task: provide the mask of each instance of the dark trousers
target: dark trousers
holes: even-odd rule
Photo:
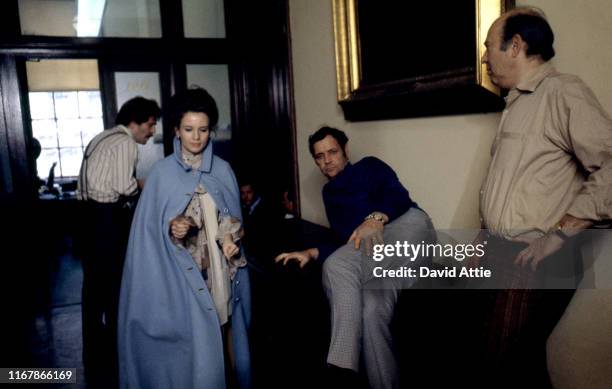
[[[581,271],[581,256],[577,242],[570,241],[558,252],[543,260],[536,272],[526,269],[521,269],[513,263],[515,258],[527,245],[490,237],[488,241],[487,265],[497,276],[497,290],[492,290],[485,304],[484,331],[483,345],[485,350],[486,386],[503,388],[528,386],[535,388],[551,388],[546,363],[546,341],[564,312],[575,291],[571,286],[577,284]],[[560,287],[566,289],[552,289]]]
[[[84,251],[83,266],[84,277],[82,295],[83,360],[88,387],[97,387],[112,388],[117,387],[118,379],[117,350],[117,320],[119,296],[123,266],[132,214],[130,210],[117,203],[105,204],[88,201],[85,207],[83,233],[86,237],[86,247]]]

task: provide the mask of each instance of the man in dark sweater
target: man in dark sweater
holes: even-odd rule
[[[322,245],[298,252],[284,253],[276,257],[276,261],[297,261],[302,267],[312,260],[325,260],[323,267],[323,284],[330,304],[332,321],[331,340],[327,361],[331,369],[339,372],[350,380],[358,370],[363,349],[363,360],[370,388],[398,388],[399,384],[397,364],[394,356],[390,325],[400,289],[417,280],[401,283],[407,279],[389,278],[373,287],[374,278],[373,271],[375,266],[396,268],[419,264],[421,259],[411,261],[409,257],[391,256],[379,262],[373,261],[371,256],[373,247],[384,243],[394,245],[398,242],[419,243],[430,243],[434,237],[433,227],[429,218],[411,199],[408,192],[399,181],[396,174],[387,164],[374,157],[366,157],[353,165],[348,161],[347,146],[348,139],[344,133],[336,128],[323,127],[309,137],[309,149],[319,169],[329,180],[323,189],[323,199],[330,226],[337,237],[338,245]]]

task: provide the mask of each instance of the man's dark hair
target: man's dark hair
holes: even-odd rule
[[[324,126],[311,135],[310,135],[308,139],[309,145],[309,150],[314,159],[315,155],[314,154],[314,144],[322,140],[328,136],[332,136],[338,143],[341,147],[345,157],[346,155],[345,147],[348,141],[348,138],[344,132],[338,129],[332,127]]]
[[[241,188],[245,186],[250,186],[253,191],[258,194],[258,186],[253,179],[250,178],[252,177],[244,177],[240,180],[239,181],[239,188]]]
[[[554,38],[554,34],[548,22],[544,16],[533,10],[528,10],[524,12],[518,12],[507,17],[504,24],[502,35],[502,43],[501,50],[506,50],[513,37],[518,34],[528,46],[526,52],[527,56],[539,55],[544,61],[548,61],[555,56],[555,51],[553,47]]]
[[[210,130],[213,130],[217,123],[219,115],[216,103],[212,96],[204,89],[199,87],[178,91],[170,100],[168,112],[168,115],[170,122],[174,128],[179,128],[184,114],[188,112],[203,113],[208,116]]]
[[[137,96],[129,100],[122,105],[116,117],[116,124],[121,125],[128,126],[131,122],[135,122],[137,124],[141,124],[147,122],[151,116],[157,120],[161,116],[161,112],[160,108],[155,100],[149,99],[139,96]]]

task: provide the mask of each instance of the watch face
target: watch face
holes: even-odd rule
[[[380,222],[384,222],[382,221],[384,220],[382,215],[375,213],[373,213],[369,215],[364,219],[373,219]]]

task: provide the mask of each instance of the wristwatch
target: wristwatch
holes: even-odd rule
[[[371,214],[367,215],[364,219],[364,220],[368,220],[372,219],[381,222],[383,225],[385,222],[385,220],[383,215],[377,212],[372,212]]]
[[[570,237],[563,231],[562,226],[561,224],[556,224],[552,232],[562,239],[563,241],[567,241]]]

